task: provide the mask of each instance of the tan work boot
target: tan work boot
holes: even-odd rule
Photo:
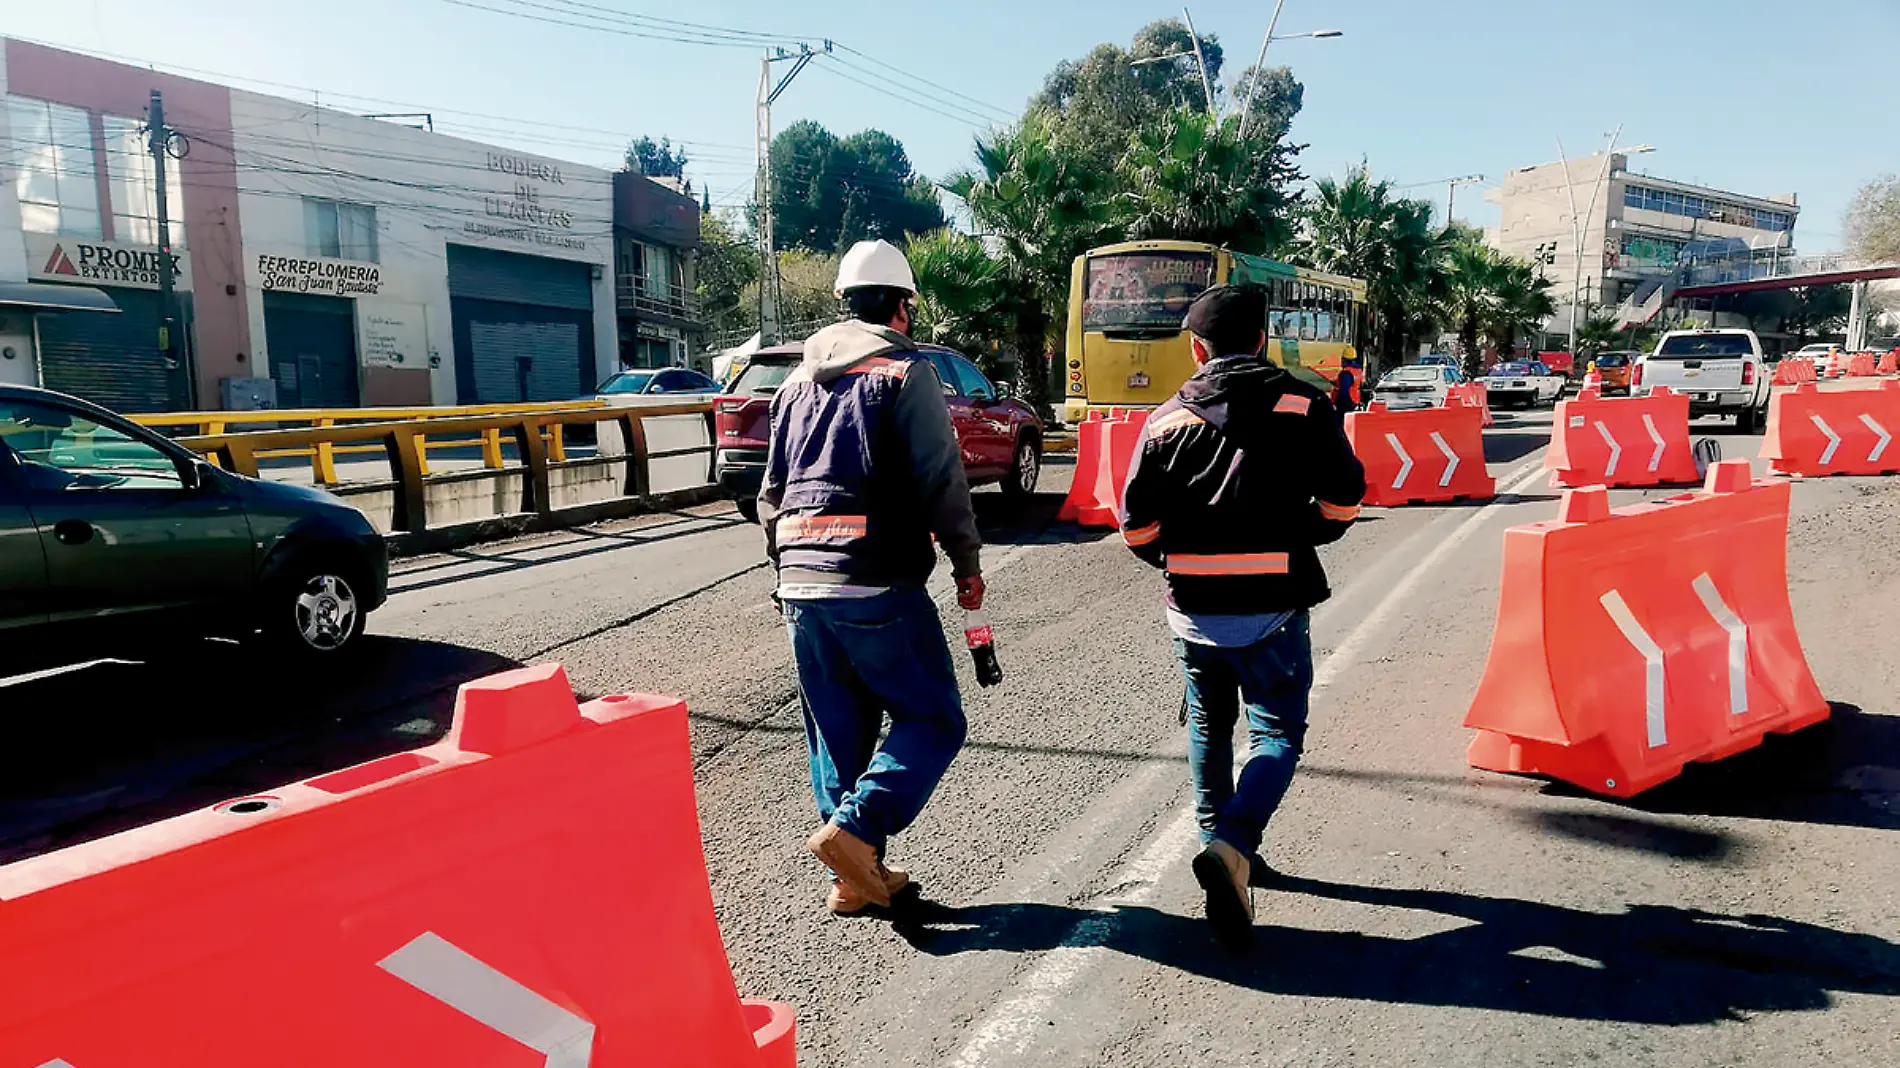
[[[1224,942],[1241,944],[1251,939],[1254,916],[1249,885],[1250,863],[1246,855],[1225,841],[1215,839],[1193,859],[1192,869],[1206,896],[1207,917],[1217,937]]]
[[[833,915],[846,916],[854,915],[874,906],[871,901],[836,876],[827,897],[827,908]],[[882,880],[888,895],[894,900],[910,883],[908,872],[902,869],[889,868],[880,865]]]
[[[834,824],[829,823],[811,836],[807,843],[808,850],[834,873],[834,877],[869,903],[884,907],[890,905],[890,894],[885,884],[880,863],[874,847]]]

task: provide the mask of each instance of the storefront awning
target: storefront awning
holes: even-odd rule
[[[100,289],[90,287],[22,282],[0,282],[0,308],[14,308],[32,311],[89,311],[117,313],[121,310],[110,296]]]

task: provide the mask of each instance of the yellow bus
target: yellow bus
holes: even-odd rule
[[[1165,402],[1196,369],[1182,321],[1190,304],[1203,290],[1219,284],[1259,284],[1269,293],[1268,356],[1310,383],[1329,390],[1343,365],[1354,358],[1365,318],[1366,284],[1360,280],[1297,267],[1203,243],[1175,241],[1141,241],[1099,247],[1077,258],[1073,266],[1066,351],[1063,370],[1063,419],[1072,424],[1082,421],[1090,408],[1153,407]]]

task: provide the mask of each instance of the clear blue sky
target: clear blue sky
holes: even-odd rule
[[[1401,184],[1505,170],[1555,158],[1556,136],[1576,155],[1601,146],[1608,131],[1624,123],[1623,143],[1658,146],[1636,166],[1654,173],[1755,194],[1798,193],[1804,210],[1795,237],[1804,252],[1837,248],[1843,210],[1861,182],[1900,167],[1900,108],[1893,107],[1893,48],[1900,39],[1900,4],[1892,0],[1330,0],[1288,0],[1280,32],[1339,28],[1343,39],[1275,43],[1269,61],[1290,64],[1306,86],[1306,105],[1294,128],[1310,175],[1336,174],[1361,157]],[[422,106],[474,136],[588,163],[610,164],[628,136],[665,134],[694,143],[690,175],[723,203],[743,203],[749,178],[758,51],[749,47],[704,47],[556,26],[430,0],[0,0],[0,32],[88,50],[323,90],[324,101],[355,110],[397,110],[354,98],[373,97]],[[1126,43],[1138,27],[1177,8],[1119,0],[964,0],[948,4],[892,4],[884,0],[702,0],[686,5],[639,0],[527,0],[546,18],[586,6],[841,43],[1015,114],[1051,66],[1104,40]],[[938,177],[965,164],[975,127],[841,79],[905,81],[854,55],[848,68],[813,65],[779,102],[777,124],[810,117],[841,133],[874,126],[901,138],[921,171]],[[1232,74],[1253,60],[1272,0],[1201,0],[1193,12],[1198,29],[1221,37]],[[1459,216],[1492,223],[1496,212],[1470,187],[1460,191]],[[991,114],[934,88],[911,85],[931,98]],[[516,6],[512,0],[469,0],[485,6]],[[1442,200],[1443,186],[1415,191]]]

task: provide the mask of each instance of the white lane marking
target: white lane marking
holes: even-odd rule
[[[1645,687],[1645,707],[1648,745],[1653,749],[1667,744],[1666,711],[1666,683],[1663,650],[1641,626],[1618,591],[1613,589],[1601,596],[1600,601],[1627,641],[1644,656],[1646,664]]]
[[[1011,996],[1001,1001],[971,1028],[971,1036],[950,1063],[958,1068],[987,1068],[1009,1055],[1019,1055],[1047,1026],[1052,1004],[1081,978],[1091,960],[1090,950],[1109,941],[1109,928],[1117,921],[1111,909],[1087,918],[1072,928],[1060,946],[1045,953],[1017,983]],[[1499,498],[1472,513],[1388,589],[1383,598],[1316,667],[1310,693],[1316,695],[1331,685],[1427,575],[1435,574],[1441,561],[1508,499],[1544,477],[1541,459],[1515,470]],[[1155,895],[1163,872],[1180,863],[1194,842],[1195,813],[1190,805],[1165,825],[1136,861],[1110,878],[1105,885],[1130,888],[1105,904],[1140,905]]]
[[[1729,635],[1728,654],[1730,705],[1732,715],[1742,715],[1748,711],[1747,681],[1748,665],[1748,633],[1746,624],[1725,602],[1709,574],[1703,573],[1692,582],[1692,586],[1708,612]]]
[[[1810,418],[1812,422],[1829,440],[1829,444],[1817,462],[1822,465],[1829,464],[1842,443],[1841,437],[1824,421],[1820,415],[1811,413]]]
[[[378,963],[384,970],[485,1025],[547,1056],[545,1068],[587,1068],[591,1061],[595,1025],[552,1002],[432,932],[425,932]]]
[[[1878,442],[1868,457],[1868,463],[1878,462],[1892,440],[1892,435],[1868,414],[1862,414],[1859,418],[1862,423],[1877,435]]]
[[[1439,483],[1440,488],[1449,487],[1460,464],[1460,459],[1439,432],[1435,431],[1430,434],[1431,439],[1447,459],[1448,465]]]
[[[1651,439],[1655,445],[1655,449],[1647,469],[1651,474],[1658,471],[1666,450],[1666,441],[1660,434],[1650,414],[1646,413],[1641,417]]]
[[[1395,433],[1387,433],[1384,438],[1402,461],[1402,466],[1392,485],[1394,489],[1402,488],[1414,465],[1413,460],[1403,447],[1399,438]]]
[[[1620,444],[1610,431],[1606,423],[1596,422],[1596,426],[1601,436],[1612,451],[1605,472],[1606,477],[1615,475],[1620,460],[1621,450]]]

